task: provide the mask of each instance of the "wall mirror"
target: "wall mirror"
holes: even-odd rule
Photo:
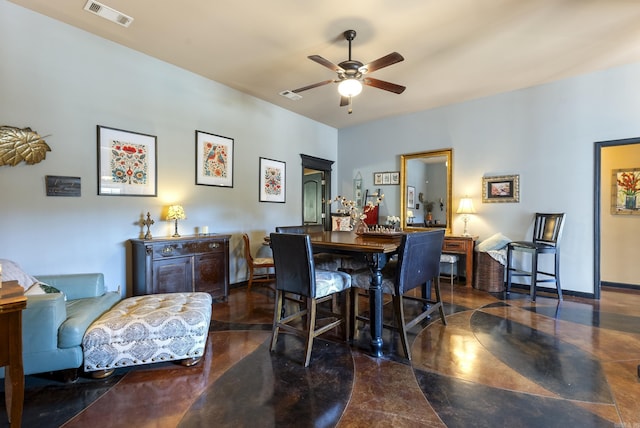
[[[401,191],[400,203],[401,223],[404,229],[414,229],[447,228],[447,233],[451,233],[452,219],[452,149],[442,149],[442,150],[405,154],[401,155],[400,187]]]

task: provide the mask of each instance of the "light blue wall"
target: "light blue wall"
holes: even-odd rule
[[[4,0],[0,0],[0,125],[30,127],[45,136],[52,150],[39,165],[0,166],[0,258],[14,259],[30,273],[104,272],[110,289],[126,285],[126,241],[138,237],[141,228],[134,223],[148,211],[156,222],[151,231],[155,238],[172,234],[172,225],[160,219],[161,209],[172,202],[182,202],[188,218],[180,223],[181,234],[192,234],[196,228],[207,224],[209,231],[231,234],[231,282],[242,281],[246,276],[240,233],[250,232],[256,251],[265,234],[273,231],[276,225],[301,223],[301,153],[337,161],[337,130],[313,121],[173,66],[17,6]],[[97,124],[158,136],[158,197],[119,197],[97,196],[97,155],[96,128]],[[235,139],[234,189],[195,185],[195,129]],[[287,162],[286,203],[259,203],[258,198],[258,172],[259,156]],[[82,194],[81,198],[45,196],[45,175],[81,176]]]
[[[594,293],[593,252],[594,142],[640,136],[640,64],[632,64],[535,87],[340,130],[338,157],[340,161],[338,191],[349,196],[352,177],[359,172],[363,175],[363,188],[373,188],[373,171],[400,170],[399,154],[453,147],[453,219],[454,233],[462,233],[463,221],[455,211],[460,198],[467,194],[472,197],[478,214],[472,217],[469,223],[470,233],[479,235],[480,241],[499,231],[515,240],[530,238],[533,212],[567,212],[567,219],[561,254],[563,288],[586,293]],[[519,173],[521,190],[520,203],[482,204],[481,177]],[[385,194],[385,206],[381,207],[381,215],[399,214],[398,186],[380,186]],[[430,88],[407,88],[427,92]]]

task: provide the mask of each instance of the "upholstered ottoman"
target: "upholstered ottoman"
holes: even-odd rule
[[[181,360],[184,365],[194,365],[203,357],[211,317],[212,299],[208,293],[196,292],[194,293],[173,293],[146,295],[127,298],[121,301],[95,321],[88,329],[83,338],[84,368],[86,372],[100,371],[101,375],[94,373],[94,377],[103,377],[113,372],[115,368],[176,360]]]

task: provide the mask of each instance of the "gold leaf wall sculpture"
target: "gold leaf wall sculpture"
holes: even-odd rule
[[[7,165],[14,166],[23,161],[30,165],[38,163],[46,157],[46,152],[51,150],[43,138],[39,134],[28,127],[24,128],[20,128],[8,126],[0,126],[0,166]]]

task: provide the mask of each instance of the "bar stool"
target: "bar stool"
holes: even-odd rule
[[[440,258],[440,262],[441,266],[448,264],[449,266],[449,273],[448,277],[450,281],[451,290],[453,291],[453,287],[454,281],[457,277],[457,265],[459,258],[456,254],[442,254]],[[442,270],[440,277],[447,278],[447,275],[442,275]],[[454,264],[456,267],[456,272],[454,275]]]

